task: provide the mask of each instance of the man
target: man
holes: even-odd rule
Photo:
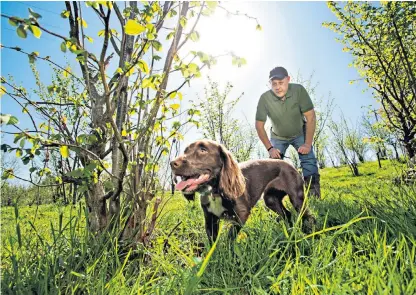
[[[290,145],[294,146],[298,152],[300,160],[305,183],[307,187],[310,185],[309,195],[320,198],[320,177],[316,158],[313,151],[312,143],[316,126],[316,118],[313,104],[306,90],[302,85],[290,83],[290,78],[286,69],[282,67],[277,67],[270,71],[269,79],[272,89],[262,94],[258,103],[256,115],[256,129],[260,139],[268,151],[271,158],[281,159]],[[272,125],[270,141],[264,127],[267,117],[271,119]]]

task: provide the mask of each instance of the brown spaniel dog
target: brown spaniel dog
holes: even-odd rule
[[[250,212],[262,195],[267,206],[282,217],[290,221],[290,213],[282,204],[283,196],[288,195],[295,209],[299,212],[302,208],[304,201],[303,179],[293,166],[283,160],[270,159],[252,160],[238,164],[230,152],[222,145],[210,140],[201,140],[191,144],[185,149],[184,154],[173,160],[170,164],[175,177],[181,177],[181,181],[176,184],[176,189],[182,192],[188,200],[193,200],[196,192],[201,194],[201,203],[205,219],[205,229],[211,243],[216,240],[218,232],[220,218],[227,218],[235,221],[233,230],[229,233],[234,239],[238,232],[248,219]],[[306,207],[302,216],[310,223],[314,223],[314,218]]]

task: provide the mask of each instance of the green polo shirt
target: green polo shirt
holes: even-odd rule
[[[271,137],[279,139],[287,140],[295,138],[303,133],[304,113],[314,108],[313,104],[306,90],[302,85],[290,83],[286,95],[286,99],[284,100],[275,95],[273,91],[270,90],[262,94],[258,103],[256,115],[256,120],[259,121],[265,122],[268,116],[272,123],[272,128]]]

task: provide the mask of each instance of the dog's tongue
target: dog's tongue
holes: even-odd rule
[[[208,174],[204,174],[202,175],[201,175],[197,178],[190,178],[190,179],[179,182],[175,187],[177,191],[178,190],[181,191],[187,188],[186,191],[191,191],[197,188],[199,184],[200,184],[208,180],[209,176]]]

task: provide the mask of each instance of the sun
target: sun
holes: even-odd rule
[[[215,14],[208,17],[202,17],[197,27],[200,38],[198,42],[193,43],[189,46],[190,50],[200,51],[215,56],[229,55],[218,58],[218,63],[210,70],[206,74],[215,79],[221,80],[235,74],[238,69],[237,65],[232,65],[232,61],[231,54],[245,59],[248,63],[243,67],[255,65],[261,58],[261,54],[264,44],[264,36],[263,31],[259,30],[257,21],[243,15],[248,11],[253,11],[252,3],[225,3],[227,11],[217,6]],[[234,15],[238,10],[241,15]]]

